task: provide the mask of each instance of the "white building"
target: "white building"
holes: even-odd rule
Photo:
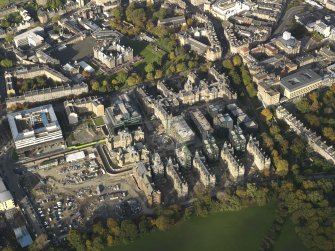
[[[19,47],[28,45],[34,47],[41,45],[44,41],[44,39],[40,34],[44,33],[44,29],[43,28],[39,26],[25,32],[14,37],[14,42],[16,47]]]
[[[233,16],[243,11],[245,11],[250,10],[250,6],[245,3],[244,1],[218,0],[211,7],[212,14],[217,17],[223,20],[225,20],[229,19],[229,17]]]
[[[39,155],[45,150],[49,151],[54,148],[64,148],[65,146],[61,128],[60,126],[53,108],[51,104],[8,114],[9,124],[16,149],[19,155],[28,154],[30,155],[35,154]]]

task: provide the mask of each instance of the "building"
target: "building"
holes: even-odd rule
[[[232,176],[234,180],[242,179],[243,178],[245,173],[245,169],[243,165],[239,163],[239,162],[235,156],[234,157],[234,152],[233,148],[225,143],[222,150],[221,151],[220,158],[221,156],[221,161],[224,161],[227,165],[230,175]]]
[[[42,25],[43,24],[44,24],[48,22],[48,18],[47,14],[44,10],[40,9],[38,9],[37,14],[38,19]]]
[[[85,113],[92,113],[96,116],[99,117],[104,116],[105,112],[104,106],[97,97],[94,97],[90,96],[88,97],[84,97],[84,98],[68,100],[63,103],[68,119],[70,125],[73,125],[78,123],[78,115]]]
[[[8,191],[1,177],[0,178],[0,212],[2,211],[6,211],[15,208],[15,205],[14,200],[10,192],[11,191]]]
[[[153,155],[152,162],[151,171],[152,169],[153,174],[156,179],[161,178],[164,176],[165,168],[161,158],[159,154],[158,153],[154,153]]]
[[[30,109],[11,113],[7,115],[10,127],[16,150],[19,156],[26,156],[41,155],[44,151],[49,152],[56,149],[60,150],[65,148],[65,143],[63,138],[62,131],[52,105],[50,104]]]
[[[42,44],[44,41],[43,34],[44,36],[44,30],[43,28],[38,26],[32,29],[18,35],[14,37],[13,41],[14,41],[16,47],[26,46],[28,45],[34,47],[36,47]]]
[[[300,52],[301,46],[301,42],[292,36],[290,32],[285,31],[282,36],[278,38],[273,41],[276,46],[279,50],[283,51],[287,54],[291,54],[292,55],[301,53]]]
[[[80,151],[78,152],[72,153],[65,155],[65,161],[68,163],[75,162],[85,159],[85,155],[84,151]]]
[[[177,160],[180,166],[184,168],[191,168],[192,162],[192,155],[187,145],[178,145],[180,146],[176,146],[175,152]]]
[[[171,158],[170,157],[166,165],[166,175],[172,180],[174,189],[176,190],[178,198],[183,198],[187,196],[189,188],[187,183],[185,182],[187,181],[182,180],[181,176],[178,173],[176,169],[178,168],[178,164],[175,164],[173,163]]]
[[[211,134],[210,137],[208,139],[204,140],[203,141],[204,146],[203,149],[205,154],[210,161],[217,161],[219,158],[219,148],[216,143],[215,140],[215,139]]]
[[[181,45],[187,45],[195,52],[200,55],[205,57],[208,61],[213,61],[217,60],[221,58],[222,50],[220,42],[217,37],[213,24],[208,20],[205,24],[205,26],[201,28],[198,27],[194,28],[190,28],[186,31],[178,33],[178,37]],[[206,40],[209,42],[202,42]]]
[[[116,135],[111,136],[111,137],[107,142],[107,146],[109,150],[111,150],[119,148],[126,148],[138,142],[143,142],[144,140],[144,133],[140,127],[138,129],[133,132],[132,133],[127,130],[129,129],[119,130]]]
[[[26,227],[27,226],[22,226],[13,229],[16,239],[18,242],[21,248],[25,248],[29,246],[33,243],[33,241]]]
[[[66,83],[71,81],[70,80],[60,72],[53,69],[47,66],[34,66],[34,67],[18,69],[13,72],[13,74],[16,78],[21,79],[28,79],[35,78],[39,76],[46,76],[46,77],[51,79],[56,82],[62,83]]]
[[[198,171],[199,175],[199,179],[201,183],[206,187],[204,188],[211,188],[215,187],[216,181],[215,175],[211,174],[210,173],[204,163],[204,160],[200,158],[200,156],[197,150],[193,159],[193,167]]]
[[[142,123],[142,117],[138,111],[135,105],[127,93],[125,93],[119,96],[118,96],[116,100],[112,103],[112,106],[105,109],[106,119],[107,124],[110,131],[114,131],[116,129],[133,125],[138,125]]]
[[[5,72],[4,75],[7,96],[14,96],[15,94],[15,90],[13,84],[13,77],[11,73]]]
[[[211,7],[211,11],[213,15],[223,20],[227,20],[232,16],[236,15],[241,12],[245,11],[250,10],[250,6],[245,1],[225,0],[217,0]]]
[[[229,139],[231,143],[235,150],[240,151],[245,151],[246,145],[246,139],[241,128],[238,126],[234,126],[234,129],[230,131],[229,132]]]
[[[265,106],[269,106],[276,105],[279,103],[280,99],[280,92],[273,88],[272,86],[265,83],[261,83],[259,84],[258,85],[258,94],[257,92],[258,97],[262,102]]]
[[[233,119],[232,119],[228,113],[224,114],[220,113],[216,115],[213,120],[213,123],[216,128],[220,129],[224,128],[229,130],[229,131],[233,129],[234,123]]]
[[[109,68],[111,69],[123,64],[128,63],[132,63],[134,60],[133,53],[133,49],[130,47],[128,47],[121,45],[119,40],[113,40],[110,45],[106,47],[102,46],[97,46],[93,48],[93,52],[94,58],[98,60]]]
[[[167,132],[170,136],[174,138],[178,143],[183,144],[187,144],[191,142],[195,139],[195,135],[193,131],[189,126],[183,117],[182,115],[173,117],[170,123],[171,123],[169,127],[170,128]]]
[[[161,192],[157,189],[155,187],[154,182],[153,184],[151,173],[147,169],[143,162],[139,162],[133,169],[133,176],[138,186],[145,194],[147,198],[149,205],[157,205],[161,204]]]
[[[18,105],[18,104],[31,103],[35,103],[49,101],[53,100],[67,97],[72,96],[78,96],[80,95],[88,92],[88,85],[84,83],[80,83],[82,84],[71,85],[73,86],[67,85],[60,85],[56,87],[51,88],[47,88],[39,90],[24,92],[26,93],[20,96],[10,97],[9,96],[6,100],[6,104],[7,108]]]
[[[295,73],[287,76],[281,79],[280,82],[280,86],[284,96],[289,99],[295,98],[301,96],[302,96],[314,90],[319,88],[322,84],[322,77],[314,71],[311,69],[302,69]]]
[[[259,171],[268,170],[269,170],[271,165],[271,161],[269,157],[266,157],[264,152],[262,152],[262,150],[259,145],[259,141],[257,141],[253,138],[250,136],[247,146],[247,151],[254,156],[254,164],[255,164]]]
[[[192,111],[190,112],[190,116],[197,128],[201,135],[203,139],[207,139],[211,133],[212,134],[214,131],[214,130],[208,121],[205,117],[203,113],[198,109],[194,111]]]

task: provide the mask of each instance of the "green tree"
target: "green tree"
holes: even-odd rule
[[[161,215],[155,220],[155,224],[159,230],[164,231],[165,231],[171,228],[174,224],[174,219],[171,218],[165,215]]]
[[[81,233],[79,231],[71,229],[68,234],[67,237],[67,239],[71,246],[77,250],[75,251],[85,251],[85,240]]]
[[[154,71],[155,69],[154,70],[154,65],[152,63],[148,63],[145,67],[145,71],[148,73],[150,73]]]
[[[113,8],[112,11],[112,16],[116,19],[120,21],[121,21],[123,15],[123,11],[122,11],[121,7],[115,7],[117,8]]]
[[[98,91],[100,87],[100,83],[96,80],[92,80],[94,81],[91,81],[91,84],[92,90],[97,91]]]
[[[4,59],[0,61],[2,62],[0,63],[2,67],[7,68],[14,66],[13,65],[13,64],[12,60],[8,59]]]
[[[274,159],[274,164],[276,168],[276,174],[279,176],[286,176],[288,172],[289,168],[289,166],[287,160],[279,158],[279,157],[275,158]]]
[[[111,234],[115,236],[119,236],[121,231],[120,229],[120,225],[119,224],[116,220],[112,218],[108,218],[106,224],[108,229]]]
[[[6,43],[7,42],[9,43],[12,42],[14,38],[14,34],[11,32],[7,32],[5,36]]]
[[[160,70],[156,70],[155,75],[155,79],[159,79],[163,77],[163,72]]]
[[[229,72],[229,76],[230,76],[232,81],[234,85],[240,85],[241,83],[241,79],[238,73],[234,70],[230,70]]]
[[[264,121],[268,123],[272,120],[273,116],[272,112],[267,108],[266,108],[261,111],[261,115]]]
[[[295,105],[298,110],[302,113],[306,113],[310,112],[310,105],[307,99],[306,98],[302,98],[304,99],[299,100]]]
[[[237,54],[235,56],[234,54],[232,61],[234,66],[236,67],[240,67],[242,65],[242,61],[241,57]]]
[[[97,238],[96,236],[93,240],[92,245],[92,249],[95,251],[101,251],[105,250],[105,247],[101,237],[99,235]]]
[[[120,237],[123,242],[133,241],[133,240],[137,238],[138,234],[138,230],[136,225],[132,222],[129,220],[125,220],[121,222],[121,228]]]
[[[229,59],[225,59],[223,62],[223,67],[228,70],[233,70],[234,68],[234,66],[231,60]]]

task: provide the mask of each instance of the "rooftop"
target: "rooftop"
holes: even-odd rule
[[[286,89],[293,91],[309,85],[315,82],[323,80],[321,79],[323,78],[311,69],[304,69],[281,79],[281,85]]]

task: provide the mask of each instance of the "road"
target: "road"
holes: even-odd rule
[[[306,5],[304,4],[294,7],[293,7],[287,10],[284,15],[281,19],[280,24],[277,28],[273,34],[274,35],[278,35],[283,33],[287,28],[292,21],[295,15],[303,11],[306,7]]]

